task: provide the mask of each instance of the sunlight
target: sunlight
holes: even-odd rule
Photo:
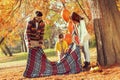
[[[7,5],[10,4],[11,1],[9,0],[3,0],[1,1],[3,5]]]
[[[73,80],[114,80],[119,80],[120,78],[120,49],[120,36],[119,38],[120,31],[119,27],[120,17],[119,12],[120,14],[120,0],[0,0],[0,80],[25,80],[29,79],[33,79],[34,77],[38,77],[37,80],[45,79],[49,80],[54,79],[64,80],[68,79]]]

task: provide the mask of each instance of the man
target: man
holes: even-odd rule
[[[32,19],[34,20],[29,21],[27,27],[26,31],[26,35],[28,43],[28,48],[39,47],[41,48],[43,43],[43,39],[44,31],[45,24],[42,19],[43,14],[41,13],[43,12],[37,11],[35,12],[36,16]]]

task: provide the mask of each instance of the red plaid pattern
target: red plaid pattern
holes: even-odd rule
[[[82,71],[81,60],[80,52],[79,47],[75,47],[77,48],[73,51],[72,50],[72,45],[71,45],[68,51],[61,60],[60,62],[51,62],[48,60],[47,59],[45,55],[43,50],[42,49],[37,47],[37,48],[30,49],[29,52],[27,64],[26,71],[25,69],[24,76],[27,77],[39,77],[52,75],[67,74],[73,73],[77,73]]]

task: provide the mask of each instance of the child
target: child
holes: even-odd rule
[[[59,34],[58,38],[59,36],[59,39],[56,43],[55,47],[56,53],[57,51],[59,62],[60,60],[64,55],[66,52],[68,48],[68,44],[67,43],[64,39],[64,38],[63,34]]]

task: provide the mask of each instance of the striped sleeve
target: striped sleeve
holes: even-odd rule
[[[28,45],[32,45],[30,44],[31,36],[31,25],[32,24],[28,23],[26,31],[26,35],[28,40]]]
[[[46,23],[42,22],[40,24],[40,35],[39,44],[43,44],[44,32],[45,24]]]

